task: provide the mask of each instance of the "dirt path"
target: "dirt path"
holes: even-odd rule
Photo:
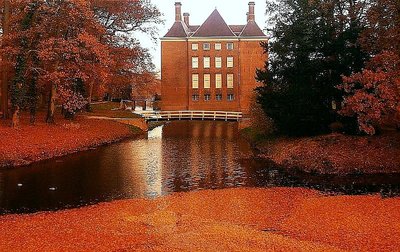
[[[400,251],[400,198],[383,199],[378,196],[327,196],[311,190],[288,188],[258,189],[242,189],[211,190],[187,193],[179,193],[153,200],[137,199],[112,202],[83,208],[52,213],[42,213],[30,215],[11,215],[0,217],[0,251],[339,251],[343,250],[372,251]]]

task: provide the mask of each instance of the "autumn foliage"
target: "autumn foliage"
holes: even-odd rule
[[[96,94],[100,95],[108,89],[134,84],[135,77],[151,72],[153,66],[149,55],[146,49],[142,48],[134,36],[134,32],[146,32],[152,36],[156,34],[155,24],[160,22],[160,13],[149,1],[135,0],[104,1],[70,0],[39,1],[35,0],[17,0],[10,2],[10,18],[7,23],[10,28],[10,32],[2,37],[2,46],[0,50],[3,60],[2,65],[9,67],[11,75],[9,79],[12,108],[15,112],[19,107],[23,110],[29,109],[33,123],[35,117],[37,104],[41,96],[48,105],[47,122],[54,122],[54,115],[56,103],[60,104],[66,117],[71,117],[88,103],[92,102],[92,97]],[[3,0],[0,8],[3,9]]]
[[[367,19],[368,27],[361,36],[360,40],[365,50],[374,56],[367,63],[366,68],[362,71],[351,75],[343,77],[343,84],[338,87],[345,91],[343,106],[340,113],[347,116],[356,116],[360,130],[368,134],[375,134],[376,130],[386,119],[391,118],[399,125],[400,121],[400,13],[400,2],[396,0],[376,0],[373,6],[369,9]]]
[[[341,125],[342,132],[375,134],[382,126],[399,127],[400,119],[400,0],[359,0],[337,1],[333,0],[321,1],[283,0],[281,1],[267,1],[273,39],[262,45],[270,57],[264,69],[258,70],[257,77],[264,85],[258,89],[258,101],[268,117],[272,118],[279,133],[287,135],[308,135],[326,133],[332,130],[332,125]]]

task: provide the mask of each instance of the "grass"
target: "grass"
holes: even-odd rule
[[[84,115],[93,116],[101,116],[113,118],[137,118],[141,117],[135,114],[134,114],[129,110],[114,110],[120,107],[120,103],[116,102],[106,102],[104,103],[92,104],[91,107],[92,111],[90,112],[83,112]]]

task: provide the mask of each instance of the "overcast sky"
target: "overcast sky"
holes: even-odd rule
[[[190,14],[190,23],[194,25],[201,25],[216,7],[228,25],[237,25],[246,24],[246,14],[248,11],[248,4],[249,0],[180,0],[182,4],[182,13],[187,12]],[[165,21],[165,25],[159,25],[159,37],[163,37],[167,33],[168,29],[172,26],[175,20],[175,10],[174,3],[179,1],[173,0],[151,0],[152,3],[156,5],[163,14],[163,18]],[[140,35],[140,40],[143,46],[150,49],[157,71],[160,70],[161,63],[160,40],[155,44],[148,38],[144,35]],[[255,9],[256,21],[262,30],[265,26],[265,13],[266,5],[265,0],[253,0],[256,4]]]

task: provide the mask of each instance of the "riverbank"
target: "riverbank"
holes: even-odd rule
[[[9,127],[10,121],[0,121],[0,130],[1,134],[0,139],[0,167],[7,167],[27,165],[38,161],[52,158],[90,149],[99,146],[119,141],[124,139],[141,135],[142,133],[138,128],[126,125],[110,120],[100,120],[90,119],[79,116],[73,121],[64,119],[61,115],[57,115],[56,120],[56,124],[47,124],[40,120],[33,126],[29,125],[29,117],[26,115],[21,115],[21,126],[16,129]],[[37,118],[44,118],[45,113],[39,113]]]
[[[279,137],[255,141],[256,139],[251,140],[258,151],[260,157],[271,160],[276,163],[290,169],[293,168],[298,168],[307,172],[326,174],[363,174],[386,173],[400,173],[400,132],[392,131],[388,131],[376,136],[352,136],[335,133],[320,136],[297,138]]]
[[[139,199],[117,201],[76,209],[27,215],[8,215],[0,217],[0,251],[81,251],[340,251],[344,250],[361,251],[396,251],[400,249],[400,198],[389,198],[383,199],[378,196],[327,196],[316,191],[294,188],[246,189],[210,190],[175,194],[153,200]]]

